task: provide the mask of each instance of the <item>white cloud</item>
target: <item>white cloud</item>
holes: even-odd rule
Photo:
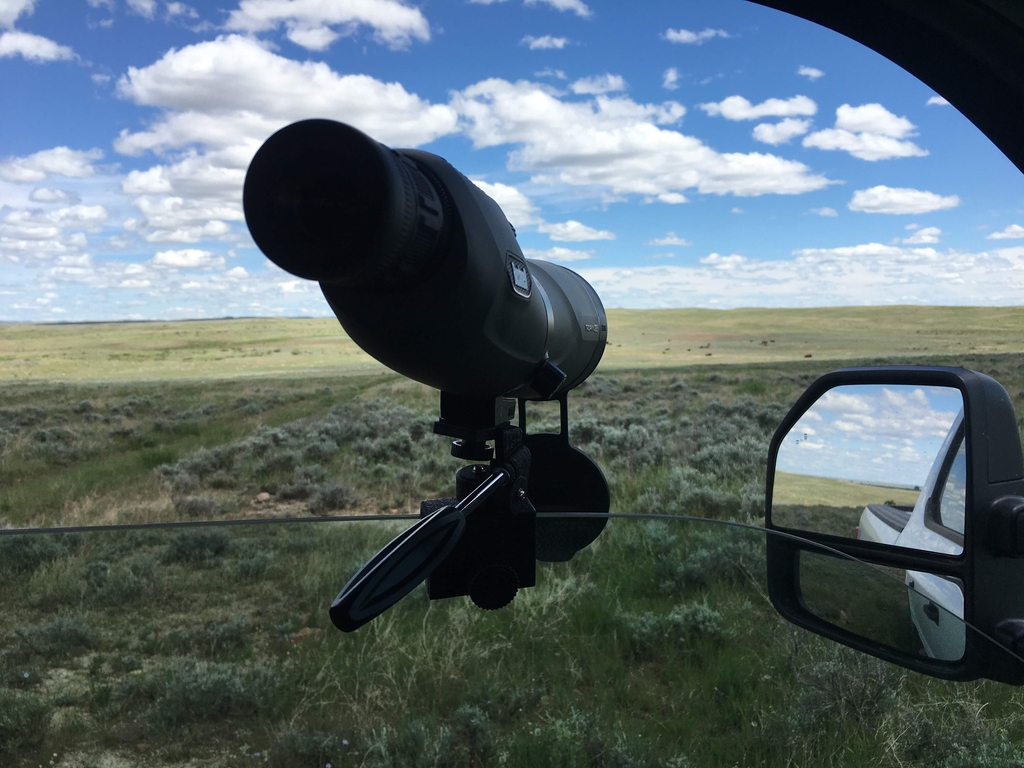
[[[806,77],[813,82],[814,81],[824,76],[825,73],[821,70],[813,67],[805,66],[800,66],[797,71],[798,75]]]
[[[937,105],[942,106],[949,105],[949,102],[944,98],[940,96],[936,95],[929,98],[926,103],[926,106]]]
[[[519,145],[510,153],[508,164],[511,170],[534,171],[534,182],[611,190],[614,195],[635,194],[666,202],[683,202],[686,189],[695,189],[703,193],[754,196],[765,194],[797,194],[825,187],[830,182],[801,163],[762,153],[718,153],[697,139],[667,128],[682,119],[686,109],[672,101],[656,104],[639,104],[626,97],[599,96],[587,101],[562,101],[557,93],[544,86],[523,81],[514,83],[490,78],[453,95],[452,104],[464,119],[464,131],[478,149],[506,144]]]
[[[544,250],[540,250],[528,248],[524,248],[523,253],[527,258],[544,261],[557,262],[571,262],[590,259],[594,257],[594,251],[573,250],[566,248],[557,246]]]
[[[588,226],[574,220],[569,220],[561,223],[543,223],[537,226],[538,231],[549,236],[551,240],[558,242],[579,242],[599,240],[615,240],[615,234],[607,230],[599,230]]]
[[[89,206],[76,204],[57,209],[46,211],[25,209],[10,211],[0,219],[0,263],[31,263],[46,262],[61,258],[78,258],[88,242],[85,232],[99,231],[108,219],[108,211],[101,205]]]
[[[139,15],[149,19],[153,19],[157,8],[156,0],[127,0],[127,4],[130,9]]]
[[[985,239],[997,240],[1006,239],[1019,239],[1024,238],[1024,227],[1017,224],[1011,224],[1001,231],[990,234]]]
[[[902,240],[902,243],[911,245],[926,244],[934,244],[940,242],[941,229],[934,227],[927,227],[918,229],[908,238]]]
[[[198,12],[190,6],[182,2],[167,2],[165,8],[168,19],[169,18],[183,17],[193,19],[197,19],[199,16]]]
[[[537,208],[528,197],[514,186],[498,183],[490,183],[481,180],[473,179],[473,183],[482,190],[498,204],[513,227],[518,230],[538,224],[542,221],[537,214]]]
[[[29,197],[33,202],[44,203],[68,203],[72,204],[80,202],[80,198],[78,194],[71,191],[59,189],[52,189],[43,187],[33,190]]]
[[[540,37],[536,37],[529,35],[525,35],[520,42],[521,45],[526,45],[531,50],[539,50],[564,49],[568,42],[568,39],[564,37],[555,37],[551,35],[545,35]]]
[[[835,127],[810,134],[803,141],[803,146],[829,150],[843,150],[860,159],[874,161],[902,157],[925,156],[929,153],[906,138],[916,135],[915,127],[907,118],[897,116],[876,102],[855,107],[845,104],[837,108]]]
[[[663,33],[662,37],[672,43],[693,44],[700,45],[704,42],[716,37],[723,38],[729,38],[731,35],[724,30],[718,29],[707,28],[699,32],[695,32],[681,28],[677,30],[669,28]]]
[[[330,3],[319,0],[242,0],[238,8],[231,12],[225,25],[228,30],[252,33],[266,32],[284,26],[289,40],[310,50],[323,50],[340,36],[351,36],[362,26],[371,28],[377,41],[396,49],[406,48],[413,40],[429,41],[430,37],[430,25],[419,9],[395,0],[336,0]]]
[[[122,184],[124,193],[137,196],[135,202],[146,219],[140,226],[154,228],[144,236],[154,242],[194,242],[208,236],[225,237],[229,228],[224,221],[242,221],[241,190],[247,165],[265,137],[287,124],[313,114],[349,123],[391,146],[416,146],[457,130],[457,114],[449,105],[432,105],[396,83],[385,83],[365,75],[340,76],[323,63],[299,62],[274,54],[256,40],[239,36],[229,36],[170,51],[147,68],[130,68],[117,84],[118,94],[139,104],[161,108],[164,112],[145,130],[135,133],[123,131],[113,144],[118,152],[136,156],[148,151],[163,154],[173,150],[172,162],[129,172]]]
[[[920,214],[957,207],[961,203],[958,195],[942,196],[931,192],[907,188],[892,188],[881,184],[869,189],[855,191],[848,206],[850,210],[871,213],[898,214]]]
[[[557,79],[564,80],[568,78],[564,71],[559,69],[545,68],[545,69],[534,73],[536,77],[553,77]]]
[[[337,75],[325,63],[297,62],[275,54],[253,39],[237,36],[229,36],[170,51],[149,67],[131,68],[118,82],[118,95],[143,105],[154,106],[173,111],[160,119],[147,131],[134,134],[123,132],[114,146],[122,153],[133,154],[200,143],[220,147],[239,147],[251,142],[252,152],[274,130],[292,121],[315,115],[348,122],[387,144],[422,144],[456,129],[456,113],[446,105],[432,105],[395,83],[385,83],[365,75]],[[246,166],[250,156],[236,158]]]
[[[578,79],[570,85],[570,90],[579,95],[598,95],[613,92],[619,92],[627,90],[628,86],[625,80],[621,76],[608,73],[601,75]]]
[[[99,73],[95,73],[90,76],[90,78],[94,84],[100,85],[104,85],[112,79],[110,75]]]
[[[815,208],[809,209],[809,212],[819,216],[826,217],[834,217],[838,216],[838,212],[834,209],[830,207],[822,207],[820,208]]]
[[[941,252],[931,247],[909,247],[872,243],[829,249],[807,248],[794,252],[795,258],[765,260],[712,254],[696,266],[601,267],[578,270],[600,295],[606,307],[656,308],[661,307],[800,307],[899,304],[961,305],[1001,305],[1018,303],[1024,289],[1024,247],[977,253],[954,251]]]
[[[663,74],[662,87],[668,90],[674,90],[678,88],[679,79],[680,79],[678,71],[674,66],[673,68],[666,69]]]
[[[27,60],[37,62],[44,62],[75,59],[76,55],[70,47],[61,45],[45,37],[15,30],[11,30],[0,35],[0,58],[9,58],[19,55]]]
[[[701,264],[709,265],[720,270],[732,270],[746,263],[747,259],[741,255],[735,254],[724,256],[717,253],[712,253],[708,256],[700,259]]]
[[[73,150],[63,145],[47,150],[43,150],[27,156],[8,158],[0,162],[0,179],[16,183],[40,182],[50,175],[61,175],[74,178],[86,178],[94,175],[93,162],[103,157],[102,150],[94,149],[85,151]]]
[[[794,137],[805,134],[809,130],[811,121],[792,118],[787,118],[775,124],[765,123],[758,124],[753,130],[752,135],[755,140],[775,146],[788,142]]]
[[[656,246],[690,246],[692,243],[679,236],[674,232],[669,232],[663,237],[659,238],[655,238],[647,242],[647,245]]]
[[[771,117],[813,116],[817,111],[817,104],[807,96],[798,95],[788,99],[771,98],[755,106],[742,96],[733,95],[718,103],[705,103],[698,106],[710,116],[721,116],[731,121],[750,120]]]
[[[11,28],[22,13],[31,14],[34,9],[35,0],[0,0],[0,27]]]
[[[526,6],[531,6],[540,4],[547,5],[558,11],[571,12],[582,18],[589,18],[592,14],[591,9],[581,0],[525,0]]]
[[[223,267],[224,263],[223,257],[217,256],[206,250],[192,249],[185,249],[181,250],[158,251],[149,262],[155,267],[162,267],[178,269],[209,269]]]

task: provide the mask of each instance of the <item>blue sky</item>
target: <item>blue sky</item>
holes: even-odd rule
[[[869,50],[808,22],[738,0],[630,4],[567,0],[402,3],[397,0],[240,0],[216,5],[148,0],[0,0],[0,321],[19,321],[330,314],[316,287],[272,268],[251,243],[241,213],[241,187],[247,163],[264,138],[288,122],[313,116],[343,120],[394,146],[417,146],[442,155],[493,195],[516,227],[527,256],[561,262],[588,277],[608,306],[651,307],[819,306],[904,303],[1017,305],[1024,294],[1024,188],[1020,173],[967,120],[920,82]]]
[[[897,487],[924,486],[928,474],[964,402],[959,390],[946,387],[920,387],[908,385],[845,385],[828,391],[805,413],[789,432],[779,448],[777,466],[780,471],[822,477],[892,485]]]

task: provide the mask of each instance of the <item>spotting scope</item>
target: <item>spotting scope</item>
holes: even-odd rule
[[[331,620],[342,631],[353,631],[381,613],[425,579],[431,600],[468,595],[482,609],[507,606],[519,589],[536,585],[536,561],[565,561],[595,539],[604,528],[611,494],[599,466],[569,443],[567,393],[593,373],[606,347],[607,319],[599,296],[583,278],[562,266],[525,258],[514,231],[496,202],[442,158],[425,151],[388,148],[348,125],[316,118],[292,124],[272,135],[257,152],[247,172],[243,195],[245,217],[254,241],[273,263],[296,276],[320,282],[322,292],[347,333],[363,350],[396,372],[440,390],[440,415],[433,432],[453,437],[452,456],[477,463],[457,470],[454,497],[423,500],[419,521],[383,548],[348,581],[330,607]],[[558,400],[561,420],[560,433],[527,433],[526,401]],[[595,513],[566,520],[563,515],[576,512]],[[540,519],[538,513],[556,513],[560,519]],[[518,399],[519,423],[512,425]]]
[[[454,396],[479,398],[551,399],[583,382],[598,365],[606,344],[607,320],[599,296],[581,276],[561,266],[525,258],[512,228],[497,203],[441,157],[420,150],[391,149],[344,123],[314,118],[289,125],[271,136],[253,157],[244,185],[243,202],[246,221],[256,244],[271,261],[296,276],[316,281],[347,334],[366,352],[395,371]]]

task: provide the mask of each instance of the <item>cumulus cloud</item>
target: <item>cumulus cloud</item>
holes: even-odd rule
[[[170,250],[157,252],[149,262],[155,267],[179,269],[212,269],[224,266],[224,258],[213,254],[209,251],[197,249],[185,249],[181,250]]]
[[[34,9],[35,0],[0,0],[0,27],[10,28],[22,14],[31,14]]]
[[[525,35],[520,42],[521,45],[525,45],[531,50],[542,50],[563,49],[568,43],[568,39],[564,37],[555,37],[551,35],[545,35],[540,37],[536,37],[529,35]]]
[[[996,240],[1007,239],[1019,239],[1024,238],[1024,227],[1016,224],[1011,224],[1001,231],[989,234],[986,239]]]
[[[767,117],[780,117],[813,116],[817,111],[817,104],[807,96],[798,95],[788,99],[771,98],[755,106],[743,96],[733,95],[717,103],[705,103],[698,106],[710,116],[721,116],[731,121],[752,120]]]
[[[647,199],[673,203],[684,202],[684,191],[691,188],[703,193],[755,196],[765,194],[798,194],[828,186],[828,178],[813,173],[804,164],[763,153],[718,153],[699,140],[668,128],[682,119],[686,109],[672,100],[661,104],[641,104],[624,97],[599,96],[587,101],[562,100],[556,92],[536,83],[488,79],[454,94],[452,104],[463,117],[465,133],[477,148],[510,144],[518,147],[509,153],[509,169],[535,172],[534,182],[608,189],[615,195],[640,194]]]
[[[942,231],[936,227],[925,227],[916,230],[911,236],[902,240],[902,243],[914,245],[919,244],[934,244],[939,242]]]
[[[147,19],[153,19],[155,15],[157,8],[156,0],[127,0],[127,4],[130,9],[137,14]]]
[[[941,106],[949,105],[949,102],[944,98],[940,96],[936,95],[929,98],[926,103],[926,106],[938,105]]]
[[[916,127],[907,118],[897,116],[876,102],[855,107],[848,104],[841,105],[836,111],[835,127],[809,134],[803,141],[803,146],[829,150],[842,150],[860,159],[872,161],[903,157],[925,156],[929,153],[906,138],[916,135]]]
[[[679,86],[679,81],[680,77],[677,69],[673,67],[666,70],[663,74],[662,87],[668,90],[676,90]]]
[[[748,306],[797,307],[897,304],[994,305],[1013,303],[1024,288],[1024,247],[977,253],[953,251],[942,252],[930,247],[911,247],[870,243],[846,247],[799,249],[789,258],[769,259],[713,254],[696,266],[590,267],[577,270],[598,292],[607,307],[708,307],[727,308]]]
[[[80,198],[78,194],[74,192],[66,190],[41,187],[32,191],[29,196],[31,201],[41,203],[65,203],[72,204],[80,202]]]
[[[754,127],[752,134],[755,140],[775,146],[789,142],[794,137],[805,134],[809,129],[811,124],[809,120],[804,120],[793,118],[787,118],[777,123],[761,123]]]
[[[195,242],[212,231],[227,234],[226,221],[242,221],[240,194],[247,165],[264,138],[285,125],[313,114],[346,122],[391,145],[418,146],[457,129],[457,114],[449,105],[433,105],[395,83],[385,83],[365,75],[338,75],[324,63],[294,61],[272,52],[255,39],[232,35],[170,51],[148,67],[130,69],[117,83],[118,95],[138,104],[162,108],[162,114],[147,129],[133,133],[124,130],[113,144],[118,152],[129,155],[172,153],[175,161],[128,173],[123,183],[124,193],[137,196],[136,203],[145,218],[137,228],[154,227],[166,232],[150,231],[146,237],[157,242]]]
[[[0,35],[0,58],[10,58],[16,56],[21,56],[27,60],[40,63],[52,61],[73,59],[77,56],[70,47],[61,45],[45,37],[15,30],[11,30]]]
[[[337,0],[331,3],[319,0],[242,0],[238,8],[231,12],[225,25],[228,30],[255,33],[270,31],[284,26],[287,38],[299,46],[320,52],[341,36],[351,36],[362,27],[369,27],[377,41],[396,49],[406,48],[413,40],[429,41],[430,37],[429,24],[419,9],[395,0]]]
[[[581,0],[525,0],[526,6],[542,5],[546,5],[556,10],[566,12],[571,12],[582,18],[589,18],[592,14],[591,9]]]
[[[729,38],[730,34],[724,30],[718,29],[707,28],[699,32],[695,32],[681,28],[679,29],[673,29],[669,28],[663,33],[662,37],[670,42],[674,43],[700,45],[704,42],[717,37],[722,38]]]
[[[614,240],[616,236],[613,232],[606,230],[599,230],[588,226],[574,220],[558,223],[543,223],[538,225],[537,230],[549,236],[551,240],[558,242],[579,242],[599,240]]]
[[[834,209],[830,207],[822,207],[820,208],[815,208],[809,209],[809,212],[816,215],[824,217],[834,217],[838,216],[838,212]]]
[[[108,212],[102,205],[89,206],[77,204],[47,211],[28,209],[10,211],[0,219],[0,263],[34,263],[51,261],[56,258],[80,256],[87,243],[86,232],[99,231],[108,219]]]
[[[806,66],[800,66],[797,71],[798,75],[806,77],[813,82],[814,81],[824,76],[825,73],[821,70],[817,68]]]
[[[527,258],[558,263],[565,262],[572,262],[590,259],[594,257],[594,252],[589,250],[574,250],[563,247],[556,246],[549,249],[543,250],[524,248],[523,253]]]
[[[849,210],[871,213],[898,214],[920,214],[957,207],[960,203],[960,199],[957,195],[943,196],[931,192],[907,188],[891,188],[882,184],[868,189],[855,191],[848,206]]]
[[[690,246],[692,243],[679,236],[674,232],[669,231],[664,237],[659,238],[655,238],[647,242],[647,245],[656,246]]]
[[[627,90],[628,85],[622,76],[610,74],[606,74],[578,79],[569,86],[574,93],[581,95],[596,95]]]
[[[529,197],[513,186],[500,183],[489,183],[482,180],[472,179],[473,183],[482,190],[498,204],[513,227],[518,230],[538,224],[543,220],[538,217],[538,210]]]
[[[27,183],[40,182],[52,175],[60,175],[75,178],[86,178],[94,175],[95,171],[93,163],[103,157],[103,153],[100,149],[80,150],[72,150],[64,145],[47,150],[43,150],[24,157],[11,157],[0,161],[0,179],[16,183]]]

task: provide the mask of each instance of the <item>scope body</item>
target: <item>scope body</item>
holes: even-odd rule
[[[243,199],[247,223],[258,246],[275,264],[294,274],[319,281],[323,294],[346,332],[364,351],[395,371],[440,390],[462,396],[549,399],[583,382],[597,367],[607,342],[607,320],[600,298],[583,278],[562,266],[525,258],[513,230],[496,202],[440,156],[418,150],[391,150],[347,125],[325,120],[308,120],[290,125],[273,135],[256,154],[247,174]],[[542,371],[556,365],[566,376],[555,387]]]

